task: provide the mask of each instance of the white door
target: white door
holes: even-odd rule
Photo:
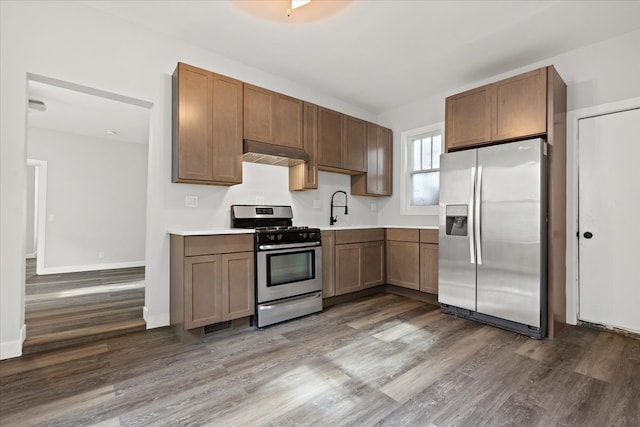
[[[579,124],[579,320],[640,332],[640,108],[582,119]]]

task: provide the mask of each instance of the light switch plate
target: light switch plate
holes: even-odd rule
[[[187,195],[186,197],[185,195],[185,206],[188,207],[194,207],[192,208],[198,207],[198,196]]]
[[[264,197],[262,196],[256,196],[256,205],[264,205],[265,201]]]
[[[321,205],[320,207],[320,200],[314,200],[313,203],[313,208],[316,209],[320,209]]]
[[[377,204],[376,202],[372,202],[371,205],[371,211],[377,211]]]

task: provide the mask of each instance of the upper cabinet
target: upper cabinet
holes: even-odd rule
[[[451,96],[446,99],[446,120],[445,143],[447,151],[479,145],[495,141],[508,140],[543,134],[547,132],[547,67],[539,69],[475,89]]]
[[[335,172],[351,174],[365,173],[367,169],[366,154],[366,121],[321,107],[318,112],[318,165],[320,169]]]
[[[317,148],[318,126],[318,106],[305,102],[303,104],[303,147],[305,151],[309,156],[309,161],[289,168],[289,191],[298,191],[314,189],[318,188]]]
[[[242,82],[234,79],[181,63],[179,63],[173,75],[173,132],[172,181],[183,183],[229,185],[242,183],[242,135],[243,97]]]
[[[367,123],[366,145],[367,167],[367,174],[355,175],[351,177],[351,192],[353,195],[374,196],[388,196],[392,194],[392,131],[372,123]]]
[[[244,139],[297,148],[303,148],[303,102],[298,99],[245,83],[244,88]]]

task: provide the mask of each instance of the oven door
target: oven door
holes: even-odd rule
[[[301,246],[308,244],[263,245],[259,247],[256,257],[257,291],[257,302],[262,303],[322,290],[322,261],[321,246],[315,246],[318,244],[313,242],[313,246]]]

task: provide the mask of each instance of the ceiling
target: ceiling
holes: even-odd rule
[[[85,136],[107,139],[116,141],[148,144],[150,123],[150,109],[86,93],[36,81],[30,80],[28,88],[28,99],[42,101],[46,106],[46,111],[28,108],[28,127],[48,129]],[[116,131],[116,135],[107,134],[108,130]]]
[[[100,1],[82,1],[82,3],[145,28],[157,31],[337,98],[373,113],[378,113],[457,88],[584,46],[640,28],[640,1],[480,1],[356,0],[343,2],[343,9],[331,11],[331,16],[313,20],[312,8],[320,9],[329,0],[314,0],[286,17],[287,0],[255,0],[181,1],[158,0]],[[246,11],[252,6],[266,4],[281,10],[282,19],[262,18]]]

